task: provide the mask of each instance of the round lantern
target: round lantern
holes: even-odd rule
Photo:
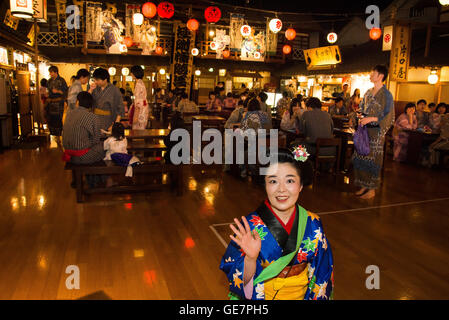
[[[216,50],[217,48],[217,43],[214,41],[213,40],[210,44],[210,49],[212,50]]]
[[[133,23],[134,25],[139,26],[143,24],[144,16],[140,13],[134,13],[133,18]]]
[[[115,76],[116,74],[116,68],[114,67],[110,67],[108,70],[108,71],[110,75],[111,76]]]
[[[160,2],[157,8],[157,12],[159,16],[159,17],[169,19],[173,17],[174,13],[174,7],[172,3],[168,2]]]
[[[190,31],[194,31],[198,30],[199,26],[199,22],[195,19],[192,18],[187,21],[187,27]]]
[[[290,54],[292,50],[291,46],[289,45],[284,45],[283,48],[283,53],[286,55]]]
[[[435,84],[437,83],[439,78],[437,74],[436,70],[432,70],[430,75],[428,77],[428,83],[431,84]]]
[[[381,29],[379,28],[372,28],[369,33],[370,37],[372,40],[376,40],[380,38],[382,33]]]
[[[449,5],[449,0],[439,0],[439,2],[442,6],[446,6]]]
[[[123,67],[125,68],[122,68],[121,72],[123,76],[128,76],[130,71],[129,70],[127,67]]]
[[[327,41],[330,43],[334,43],[336,42],[338,38],[336,33],[334,32],[332,32],[328,34],[327,37]]]
[[[201,74],[201,72],[199,69],[195,71],[195,75],[198,76],[202,75]]]
[[[33,2],[32,0],[17,0],[15,1],[10,1],[10,5],[11,15],[18,18],[23,18],[27,19],[32,17],[34,15]]]
[[[294,40],[296,36],[296,31],[292,28],[290,28],[286,30],[285,35],[286,38],[291,41],[292,40]]]
[[[162,69],[159,70],[159,72],[162,76],[163,75],[166,73],[166,70],[162,68]]]
[[[199,50],[197,48],[193,48],[191,52],[191,53],[193,56],[197,56],[199,54]]]
[[[243,25],[240,30],[240,31],[242,35],[242,36],[247,37],[251,35],[251,27],[248,25]]]
[[[133,45],[133,41],[131,37],[124,37],[124,41],[123,39],[125,45],[127,46],[125,47],[131,47]]]
[[[279,19],[275,18],[275,19],[270,20],[269,25],[270,30],[274,33],[278,33],[282,28],[282,21]]]
[[[210,23],[215,23],[219,21],[221,17],[221,11],[218,7],[214,6],[209,6],[211,7],[206,8],[204,14],[206,21]]]
[[[222,54],[224,58],[228,58],[230,55],[230,51],[228,50],[224,50],[223,49]]]
[[[157,13],[157,8],[155,4],[151,2],[144,3],[141,10],[143,15],[147,18],[153,18]]]
[[[261,57],[261,56],[260,52],[255,52],[254,55],[255,60],[256,59],[260,59]]]
[[[155,49],[156,54],[161,55],[162,55],[163,52],[163,48],[159,46]]]

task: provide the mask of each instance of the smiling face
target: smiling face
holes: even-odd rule
[[[268,199],[272,207],[276,214],[285,216],[292,212],[302,189],[300,178],[297,171],[293,165],[289,163],[277,163],[270,166],[265,177],[265,186]]]

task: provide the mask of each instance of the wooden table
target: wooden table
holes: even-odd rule
[[[132,130],[125,130],[125,135],[128,140],[137,139],[162,139],[168,135],[169,135],[170,131],[170,129],[150,129],[134,130],[130,129]]]
[[[403,130],[409,134],[407,152],[406,163],[413,164],[418,164],[422,148],[428,146],[436,140],[439,136],[439,134],[427,133],[421,131],[413,130]]]
[[[201,121],[202,127],[209,127],[207,128],[214,127],[221,127],[226,120],[227,119],[217,116],[202,115],[192,116],[193,121]]]
[[[341,144],[340,163],[340,169],[341,171],[345,171],[346,169],[345,165],[349,141],[353,141],[353,139],[354,131],[347,129],[334,128],[333,132],[335,137],[340,138],[341,138],[342,142]]]

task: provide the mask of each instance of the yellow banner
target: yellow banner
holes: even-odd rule
[[[321,47],[310,49],[304,50],[304,55],[308,70],[327,68],[331,68],[337,64],[342,62],[340,50],[338,44],[333,46]]]
[[[19,22],[19,18],[17,18],[11,15],[11,12],[9,8],[6,12],[4,20],[4,24],[15,30],[17,30]]]
[[[394,27],[392,48],[390,56],[390,80],[395,81],[406,81],[407,79],[410,55],[411,31],[409,25],[395,25]]]

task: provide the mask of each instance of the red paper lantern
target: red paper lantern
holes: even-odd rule
[[[296,36],[296,31],[292,28],[290,28],[286,30],[285,35],[286,38],[291,41],[292,40],[294,40]]]
[[[290,54],[292,49],[290,45],[284,45],[283,48],[283,53],[286,55]]]
[[[163,51],[163,48],[159,46],[157,46],[155,50],[156,54],[161,55],[162,55]]]
[[[207,22],[211,23],[215,23],[219,21],[221,17],[221,11],[218,7],[212,6],[209,7],[205,9],[204,15]]]
[[[376,40],[380,38],[382,33],[381,29],[379,28],[372,28],[369,33],[370,37],[372,40]]]
[[[144,3],[141,10],[143,15],[147,18],[153,18],[157,13],[157,8],[155,4],[151,2]]]
[[[173,17],[174,13],[174,7],[172,3],[168,2],[160,2],[157,8],[157,12],[159,16],[159,17],[169,19]]]
[[[222,54],[224,58],[228,58],[230,55],[230,51],[229,50],[226,50],[222,51]]]
[[[124,39],[124,43],[128,48],[132,46],[133,45],[133,41],[131,37],[125,37]]]
[[[192,18],[187,21],[187,27],[190,31],[194,31],[198,30],[199,26],[199,22],[195,19]]]

